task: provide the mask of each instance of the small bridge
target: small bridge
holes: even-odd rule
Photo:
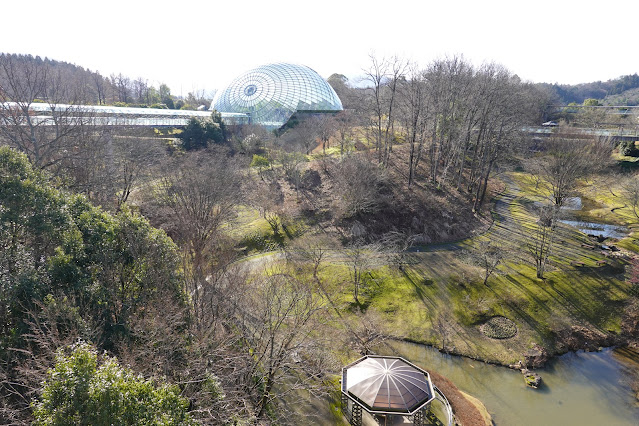
[[[639,124],[633,128],[620,127],[616,129],[576,129],[581,133],[579,134],[591,135],[610,138],[615,141],[626,140],[639,140]],[[527,133],[537,137],[549,137],[556,132],[557,127],[529,126],[522,129],[525,133]]]

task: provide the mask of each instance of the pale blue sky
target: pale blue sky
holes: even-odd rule
[[[441,56],[459,54],[476,64],[486,61],[501,63],[525,80],[540,82],[577,83],[616,78],[621,75],[639,72],[638,36],[639,0],[553,0],[524,1],[486,0],[431,1],[427,0],[306,1],[271,0],[177,1],[111,0],[107,2],[60,0],[32,0],[27,3],[14,1],[0,5],[0,52],[28,53],[65,61],[99,71],[104,75],[120,72],[132,78],[144,77],[155,83],[164,82],[171,86],[174,94],[219,88],[237,74],[264,63],[287,61],[308,65],[326,78],[335,71],[353,78],[369,65],[369,54],[403,56],[424,65]]]

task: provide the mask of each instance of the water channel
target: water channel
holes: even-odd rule
[[[583,201],[581,197],[567,197],[561,209],[568,219],[564,220],[560,220],[560,222],[573,227],[577,229],[581,232],[588,235],[592,235],[603,238],[621,239],[628,236],[629,232],[628,228],[622,226],[579,220],[576,214],[579,211],[583,210]]]
[[[460,389],[480,399],[491,414],[496,425],[518,426],[522,425],[639,425],[639,406],[629,383],[639,370],[638,354],[630,352],[608,349],[597,352],[585,352],[569,353],[554,359],[544,368],[537,370],[544,380],[541,388],[536,390],[526,387],[522,376],[518,371],[457,356],[446,355],[430,347],[406,342],[393,341],[378,350],[383,355],[400,355],[426,369],[435,371],[447,377]]]
[[[588,235],[593,235],[604,238],[608,238],[621,239],[627,236],[629,232],[626,227],[614,225],[572,220],[560,220],[560,222],[576,228],[581,232]]]

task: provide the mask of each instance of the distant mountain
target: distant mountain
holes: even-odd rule
[[[639,105],[639,88],[634,88],[625,91],[619,94],[609,95],[604,98],[602,103],[605,105],[614,105],[635,106]]]
[[[639,98],[635,92],[639,87],[639,76],[636,72],[635,74],[622,76],[618,78],[604,82],[599,81],[574,85],[564,85],[543,83],[538,84],[552,93],[559,104],[566,104],[573,103],[581,104],[587,99],[592,98],[600,100],[602,103],[610,105],[639,105]]]

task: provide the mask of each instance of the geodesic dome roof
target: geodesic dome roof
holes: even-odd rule
[[[366,410],[372,413],[394,413],[411,414],[420,409],[434,399],[434,391],[428,373],[418,367],[399,357],[385,357],[369,355],[351,364],[343,369],[342,376],[342,392],[352,399],[359,402]]]
[[[273,127],[282,127],[296,111],[313,112],[335,112],[343,109],[340,99],[332,88],[317,72],[306,66],[286,63],[276,63],[258,67],[248,71],[237,77],[225,88],[217,92],[211,107],[222,113],[243,113],[248,115],[250,123]]]

